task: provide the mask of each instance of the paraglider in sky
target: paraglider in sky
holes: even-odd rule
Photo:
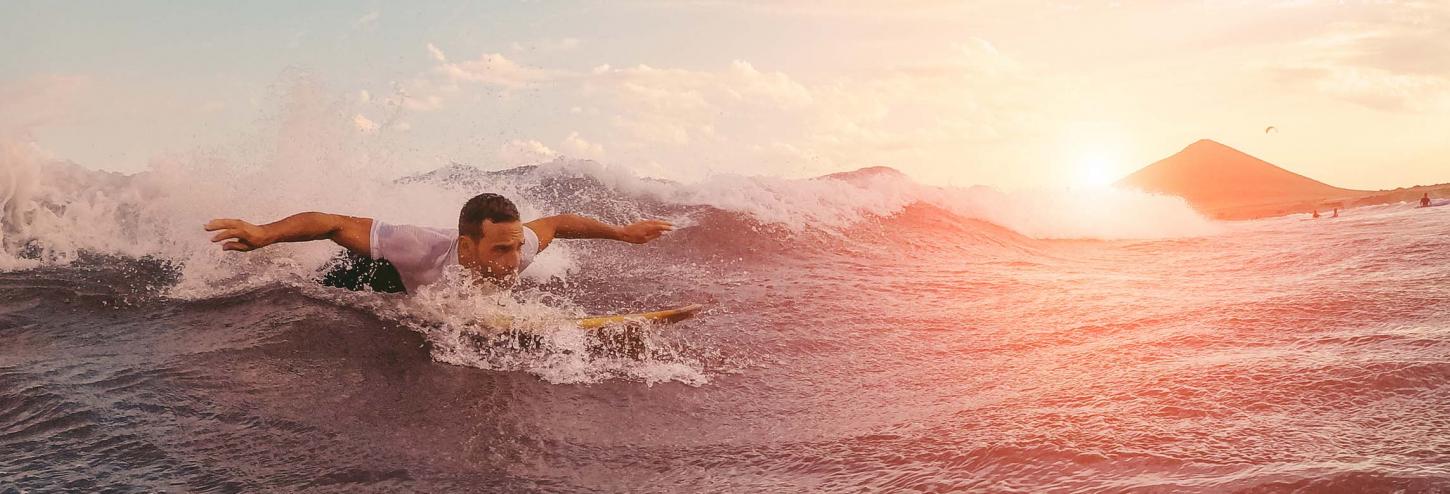
[[[1269,126],[1264,129],[1264,133],[1268,135],[1276,134],[1279,130],[1274,126]]]

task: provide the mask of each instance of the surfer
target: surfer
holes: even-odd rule
[[[556,238],[583,239],[608,239],[640,244],[656,239],[674,227],[667,221],[644,220],[619,227],[576,214],[560,214],[523,223],[514,202],[498,194],[484,193],[471,198],[461,207],[457,229],[391,224],[369,218],[314,212],[298,213],[266,225],[256,225],[237,219],[213,219],[204,226],[206,231],[217,231],[210,241],[221,244],[223,250],[250,251],[280,242],[301,242],[326,239],[346,248],[321,280],[323,284],[356,290],[367,288],[389,292],[411,291],[438,280],[449,265],[459,265],[482,278],[503,281],[510,281]]]
[[[1320,218],[1320,215],[1317,209],[1314,209],[1312,213],[1312,218],[1316,219]]]
[[[1427,191],[1420,199],[1420,207],[1429,207],[1431,201],[1429,197]]]

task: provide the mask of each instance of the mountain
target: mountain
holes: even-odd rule
[[[1146,191],[1183,197],[1194,207],[1208,215],[1224,219],[1239,219],[1280,215],[1311,210],[1331,208],[1344,201],[1365,195],[1370,192],[1335,187],[1287,170],[1217,142],[1205,139],[1194,142],[1177,153],[1154,163],[1122,179],[1118,184]]]

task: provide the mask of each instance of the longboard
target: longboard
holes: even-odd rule
[[[694,304],[672,309],[630,314],[590,316],[574,319],[575,323],[583,329],[598,329],[607,327],[637,323],[665,324],[678,322],[691,318],[705,307],[700,304]]]

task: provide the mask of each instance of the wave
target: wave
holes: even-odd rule
[[[199,151],[157,157],[143,173],[125,174],[94,170],[50,156],[35,143],[10,135],[0,139],[0,272],[56,268],[137,270],[137,266],[161,266],[154,281],[117,279],[117,283],[144,286],[140,294],[182,301],[214,300],[284,286],[328,303],[358,307],[427,335],[439,360],[486,368],[524,368],[560,381],[587,380],[599,375],[627,375],[648,381],[699,382],[703,363],[678,348],[661,347],[661,358],[645,365],[583,359],[578,332],[532,328],[548,335],[550,356],[521,361],[485,348],[466,347],[462,334],[478,329],[475,321],[490,315],[526,316],[548,310],[554,319],[587,311],[648,309],[608,288],[610,281],[588,273],[607,272],[690,297],[690,284],[705,285],[734,271],[738,263],[816,262],[876,256],[1033,256],[1051,239],[1160,238],[1212,234],[1219,228],[1178,199],[1117,190],[1005,192],[986,187],[942,187],[920,184],[892,168],[876,167],[812,178],[713,175],[688,183],[639,176],[626,167],[585,160],[559,159],[531,166],[492,171],[456,163],[425,173],[408,173],[351,126],[323,96],[304,86],[290,93],[272,132],[230,153]],[[310,283],[338,249],[327,242],[276,245],[248,254],[226,253],[210,243],[201,226],[211,218],[236,217],[260,223],[309,209],[429,226],[452,226],[458,207],[469,197],[486,190],[513,198],[526,218],[573,211],[617,223],[658,217],[675,222],[678,230],[643,250],[606,249],[587,242],[555,244],[524,273],[531,287],[487,305],[464,288],[398,301],[374,294],[342,294]],[[562,286],[574,299],[548,298]]]
[[[264,117],[261,132],[243,138],[229,151],[201,149],[154,157],[146,171],[129,175],[98,171],[49,156],[22,132],[0,131],[0,270],[68,263],[83,251],[113,255],[166,258],[183,266],[182,291],[203,292],[206,286],[231,285],[288,271],[321,266],[332,250],[322,245],[282,245],[244,256],[224,254],[209,244],[199,225],[214,217],[238,217],[262,223],[300,211],[319,210],[429,226],[451,226],[461,203],[478,192],[491,191],[514,198],[524,216],[533,217],[565,211],[587,213],[618,222],[647,217],[672,219],[683,231],[728,228],[736,242],[762,246],[819,237],[840,237],[854,227],[896,219],[909,210],[925,207],[954,217],[947,222],[969,229],[931,232],[948,245],[1000,227],[1029,239],[1079,239],[1166,238],[1215,234],[1219,226],[1196,213],[1181,199],[1113,189],[1001,191],[988,187],[940,187],[918,183],[892,168],[875,167],[811,178],[715,174],[688,183],[643,177],[624,166],[562,158],[532,166],[490,171],[456,163],[425,173],[408,172],[420,167],[395,160],[386,140],[357,132],[345,100],[304,77],[282,86],[277,113]],[[570,248],[560,247],[561,259],[530,270],[546,278],[567,274]]]
[[[44,263],[64,263],[85,251],[124,256],[166,258],[187,266],[183,278],[190,288],[238,282],[238,277],[322,266],[332,249],[319,245],[284,245],[244,256],[222,254],[208,243],[199,226],[211,217],[238,217],[263,222],[303,210],[323,210],[433,226],[448,226],[465,198],[482,191],[498,191],[514,198],[525,216],[533,217],[567,211],[585,213],[618,223],[651,216],[673,220],[685,236],[713,237],[724,231],[742,251],[777,251],[813,237],[837,237],[864,224],[903,220],[907,211],[924,207],[952,219],[957,228],[926,232],[946,244],[961,244],[960,239],[991,230],[991,236],[1013,242],[1047,239],[1163,238],[1212,234],[1220,227],[1195,213],[1179,199],[1111,189],[1064,192],[1003,192],[985,187],[956,188],[922,185],[891,169],[877,168],[808,179],[716,175],[694,183],[679,183],[637,176],[623,168],[589,161],[561,159],[539,165],[492,171],[457,164],[396,180],[363,173],[294,171],[286,159],[265,167],[231,167],[220,161],[160,162],[148,172],[126,175],[88,170],[68,162],[40,159],[12,143],[5,148],[6,189],[3,266],[12,269]],[[546,277],[562,276],[568,272],[567,262],[538,269]],[[693,246],[725,245],[718,242],[697,242]]]

